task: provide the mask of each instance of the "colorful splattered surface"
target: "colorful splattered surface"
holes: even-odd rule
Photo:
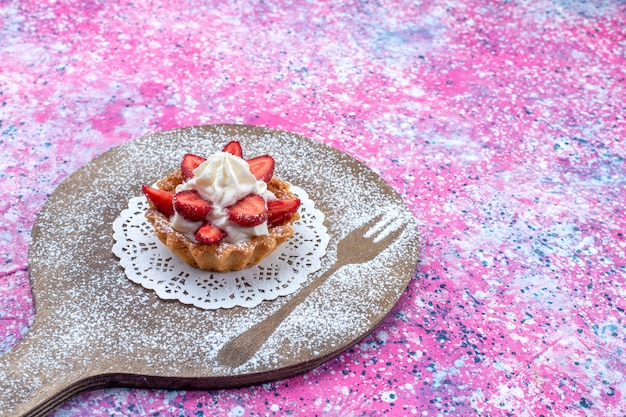
[[[401,195],[420,225],[422,252],[414,277],[394,310],[374,333],[352,349],[307,374],[248,388],[208,392],[139,390],[116,388],[83,393],[64,404],[53,416],[111,416],[400,415],[623,416],[626,412],[626,121],[626,4],[621,1],[578,1],[486,2],[476,1],[421,2],[371,1],[338,2],[62,1],[3,0],[0,9],[0,352],[7,352],[26,334],[36,315],[29,284],[28,249],[31,228],[48,195],[72,172],[109,148],[150,133],[185,126],[216,123],[244,123],[288,130],[340,149],[374,169]]]

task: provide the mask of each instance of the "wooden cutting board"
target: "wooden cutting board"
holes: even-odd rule
[[[0,416],[44,416],[79,392],[109,386],[118,386],[163,389],[217,389],[249,385],[288,377],[310,370],[348,349],[376,328],[401,296],[414,272],[418,254],[418,238],[415,221],[398,194],[375,173],[351,157],[332,148],[294,134],[258,127],[235,125],[210,125],[172,130],[137,139],[107,152],[70,175],[52,194],[35,222],[29,254],[29,267],[36,312],[35,322],[26,336],[0,360]],[[111,249],[114,244],[111,225],[132,197],[141,195],[140,185],[153,183],[176,168],[185,153],[209,154],[220,150],[229,140],[239,140],[250,153],[274,155],[277,175],[306,190],[326,217],[330,242],[320,272],[309,277],[310,282],[333,264],[338,241],[352,229],[380,212],[394,212],[404,220],[404,231],[370,263],[343,266],[295,308],[251,358],[241,365],[220,364],[218,354],[226,343],[278,309],[298,293],[265,302],[256,307],[206,310],[165,299],[127,279]]]

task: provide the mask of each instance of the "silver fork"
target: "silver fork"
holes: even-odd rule
[[[393,242],[403,230],[397,225],[383,221],[383,215],[379,215],[361,226],[353,230],[338,243],[337,250],[337,258],[334,264],[320,277],[314,280],[272,314],[229,341],[221,349],[218,354],[217,359],[220,364],[232,367],[237,367],[248,361],[261,347],[278,327],[293,310],[342,266],[349,264],[358,264],[367,262],[373,259]]]

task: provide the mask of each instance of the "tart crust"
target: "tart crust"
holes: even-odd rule
[[[168,217],[159,212],[149,200],[150,208],[146,211],[145,216],[151,223],[159,240],[189,265],[205,270],[219,272],[235,271],[244,269],[256,264],[272,252],[280,245],[293,236],[293,223],[301,217],[297,211],[282,224],[268,227],[269,234],[255,237],[249,240],[231,244],[232,243],[221,242],[208,245],[194,242],[171,227]],[[297,197],[288,190],[291,185],[275,176],[268,183],[268,189],[279,199],[291,199]],[[184,181],[180,169],[179,169],[157,183],[157,188],[171,192],[175,192],[175,188]]]

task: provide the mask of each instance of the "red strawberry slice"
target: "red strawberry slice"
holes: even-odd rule
[[[185,190],[177,193],[174,197],[174,206],[176,211],[184,218],[191,221],[200,221],[205,219],[207,215],[211,212],[212,208],[211,202],[204,200],[196,190]]]
[[[193,154],[184,154],[181,164],[181,169],[182,175],[184,180],[187,181],[193,177],[193,170],[196,168],[206,160],[206,158]]]
[[[226,233],[209,222],[206,222],[199,228],[195,235],[195,239],[199,242],[205,244],[211,244],[219,242],[226,236]]]
[[[231,141],[223,148],[223,152],[227,152],[232,154],[241,158],[243,158],[243,155],[242,148],[239,141]]]
[[[267,220],[267,212],[264,199],[260,195],[252,194],[243,198],[231,206],[227,207],[228,219],[241,226],[248,227],[253,227],[261,224]]]
[[[251,159],[247,161],[251,172],[259,181],[269,182],[273,175],[274,170],[275,166],[275,161],[271,156],[267,155],[264,155]]]
[[[167,191],[162,190],[143,185],[142,190],[146,196],[154,205],[159,212],[169,217],[174,214],[173,198],[174,196],[173,194]]]
[[[296,198],[295,199],[275,200],[267,202],[268,212],[268,226],[271,226],[283,223],[286,220],[294,213],[297,211],[300,206],[300,200]]]

